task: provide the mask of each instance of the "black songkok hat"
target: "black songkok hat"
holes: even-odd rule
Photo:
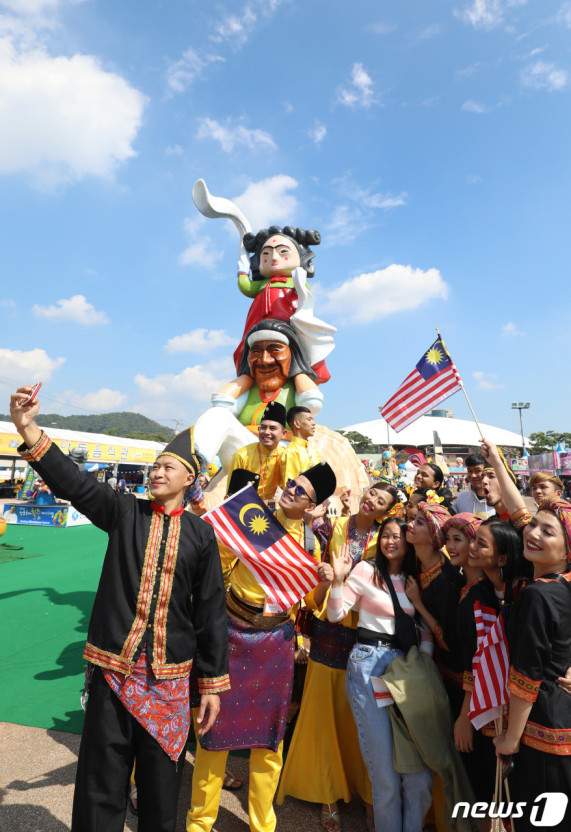
[[[330,465],[326,462],[320,462],[307,470],[300,472],[300,475],[305,477],[311,482],[316,494],[316,504],[320,504],[333,495],[337,486],[336,476]]]
[[[286,409],[283,404],[276,401],[268,403],[263,413],[260,421],[264,421],[266,420],[279,423],[282,427],[286,428]]]
[[[226,495],[228,497],[233,495],[247,485],[252,484],[256,490],[260,480],[260,475],[246,469],[241,468],[237,468],[232,471],[228,481]]]
[[[192,426],[178,433],[158,455],[159,456],[167,455],[173,457],[183,464],[192,473],[196,476],[200,473],[201,467],[195,451],[194,438],[194,427]]]

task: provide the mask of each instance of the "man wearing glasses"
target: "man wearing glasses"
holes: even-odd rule
[[[265,596],[262,588],[242,561],[237,561],[231,573],[227,602],[230,657],[231,696],[221,695],[221,716],[208,735],[201,737],[197,749],[193,778],[191,808],[187,816],[187,832],[210,832],[217,817],[228,751],[247,748],[251,749],[249,779],[249,816],[251,832],[274,832],[276,823],[273,801],[282,768],[283,739],[292,689],[294,665],[296,607],[276,615],[264,614]],[[289,533],[319,562],[321,558],[319,545],[303,522],[304,515],[331,496],[337,487],[335,475],[328,463],[321,462],[287,482],[275,516]],[[314,594],[319,591],[319,585],[303,599],[309,608],[316,609]]]

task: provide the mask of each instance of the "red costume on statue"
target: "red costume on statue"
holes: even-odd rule
[[[293,281],[290,274],[272,276],[264,287],[255,297],[250,307],[245,323],[244,332],[239,345],[233,355],[237,376],[239,372],[243,354],[245,338],[250,329],[261,321],[269,318],[282,320],[289,323],[292,316],[297,311],[298,301],[297,293],[293,287]],[[311,367],[317,375],[316,384],[325,383],[331,377],[324,361],[320,361]]]

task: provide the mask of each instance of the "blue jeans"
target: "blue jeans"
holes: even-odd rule
[[[393,735],[387,707],[379,707],[375,699],[370,677],[382,676],[389,664],[396,658],[403,655],[402,651],[382,645],[373,646],[356,643],[349,657],[346,678],[346,690],[357,728],[361,750],[371,781],[376,832],[422,832],[424,818],[432,802],[432,773],[428,771],[401,775],[393,768]]]

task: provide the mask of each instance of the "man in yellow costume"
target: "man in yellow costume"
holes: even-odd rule
[[[227,602],[232,696],[227,699],[222,693],[221,710],[223,716],[209,732],[207,741],[201,737],[197,750],[193,778],[191,808],[187,815],[187,832],[210,832],[217,817],[228,751],[238,749],[251,748],[249,776],[249,816],[251,832],[275,832],[276,822],[273,801],[282,768],[283,740],[293,681],[295,638],[295,608],[275,615],[264,615],[265,593],[248,568],[239,560],[231,573]],[[276,517],[292,537],[319,561],[320,551],[318,543],[303,522],[304,514],[331,496],[336,488],[335,474],[328,463],[323,462],[308,469],[287,484],[279,503]],[[316,588],[304,599],[309,608],[315,608],[313,597]]]
[[[233,455],[228,474],[230,478],[233,471],[239,468],[245,469],[259,475],[258,495],[267,503],[273,500],[278,485],[283,490],[286,482],[285,469],[282,462],[284,447],[279,444],[283,437],[286,424],[286,409],[280,402],[269,402],[263,413],[258,430],[259,442],[244,446]]]
[[[309,445],[308,441],[315,433],[316,426],[314,418],[310,409],[304,406],[294,406],[287,411],[287,422],[291,430],[293,437],[283,454],[283,463],[286,481],[297,477],[300,472],[320,462],[320,456],[317,450]]]

